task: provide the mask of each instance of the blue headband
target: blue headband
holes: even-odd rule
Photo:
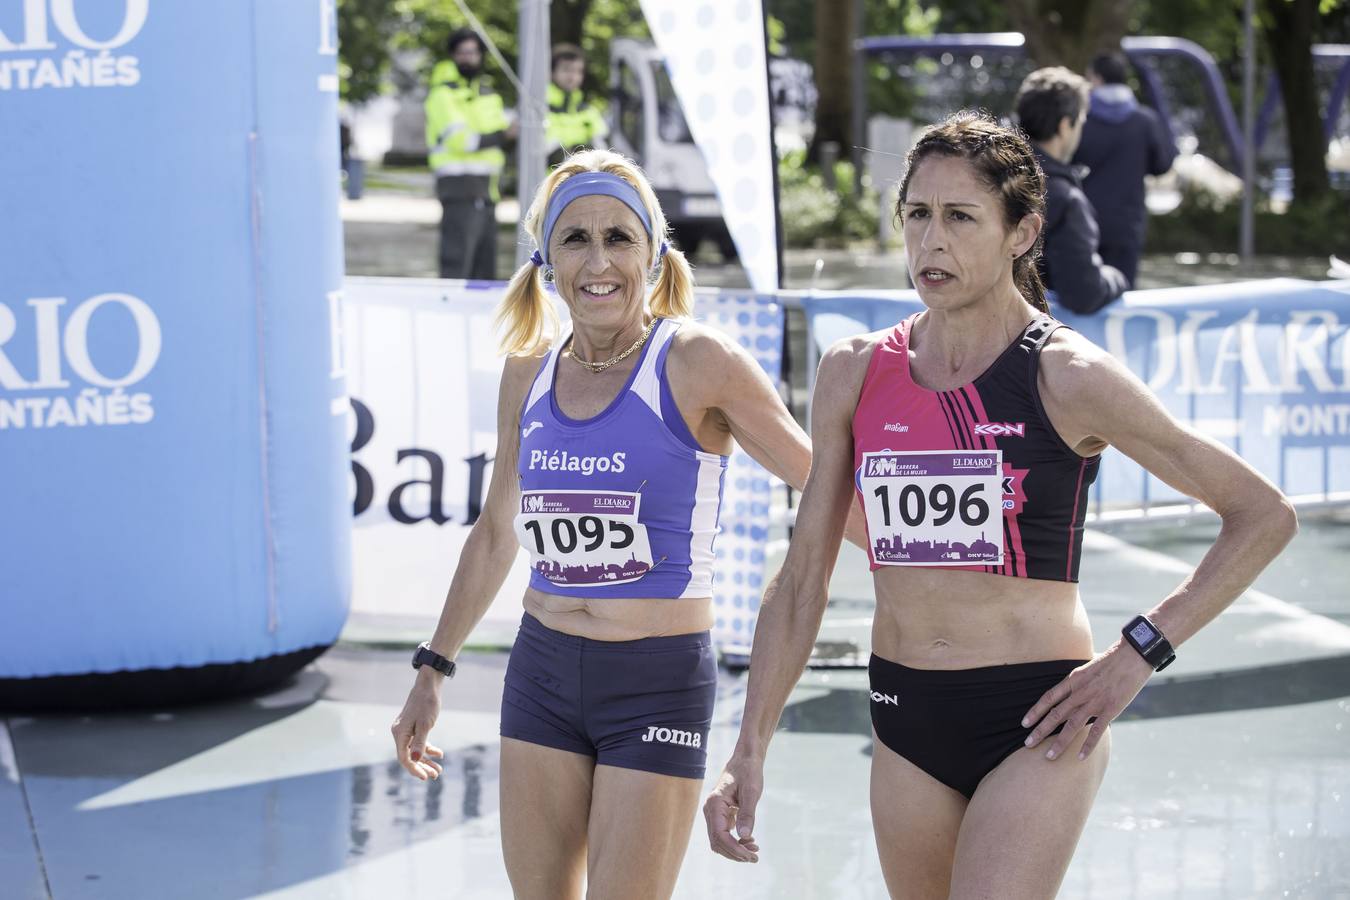
[[[568,178],[554,192],[550,198],[544,222],[541,262],[546,265],[550,263],[548,256],[552,232],[563,210],[575,200],[585,196],[599,195],[612,197],[622,202],[634,212],[642,223],[650,240],[652,236],[652,227],[649,215],[637,190],[626,180],[616,175],[604,172],[585,172]]]

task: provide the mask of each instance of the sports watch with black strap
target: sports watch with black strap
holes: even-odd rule
[[[1157,671],[1164,670],[1175,658],[1175,653],[1172,646],[1160,629],[1145,616],[1139,614],[1122,628],[1122,634],[1126,642]]]
[[[427,665],[447,678],[453,677],[456,670],[455,662],[431,650],[428,642],[422,642],[416,650],[412,658],[412,665],[414,669],[420,669],[423,665]]]

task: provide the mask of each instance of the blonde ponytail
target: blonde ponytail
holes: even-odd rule
[[[650,298],[650,307],[653,314],[660,318],[673,318],[690,316],[693,310],[693,279],[691,267],[683,253],[674,247],[669,247],[660,262],[660,270]]]
[[[552,300],[543,288],[538,267],[527,261],[513,276],[495,316],[496,325],[503,332],[498,349],[506,355],[533,355],[547,347],[558,333],[559,321]]]

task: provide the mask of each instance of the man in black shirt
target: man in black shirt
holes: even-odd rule
[[[1119,54],[1101,54],[1092,61],[1090,74],[1093,87],[1083,135],[1073,161],[1089,168],[1082,188],[1096,211],[1100,228],[1099,252],[1105,262],[1119,269],[1133,287],[1145,236],[1147,219],[1144,192],[1144,175],[1160,175],[1168,171],[1178,153],[1166,125],[1152,109],[1139,104],[1126,81],[1126,63]]]

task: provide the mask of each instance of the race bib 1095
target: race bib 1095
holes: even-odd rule
[[[885,451],[864,453],[858,475],[873,557],[878,565],[923,566],[1001,565],[1003,561],[1002,450],[943,451]]]
[[[533,568],[551,583],[569,587],[593,586],[631,582],[640,578],[654,565],[646,527],[638,522],[639,494],[629,492],[546,490],[523,492],[519,512],[514,522],[517,538],[531,555]]]

